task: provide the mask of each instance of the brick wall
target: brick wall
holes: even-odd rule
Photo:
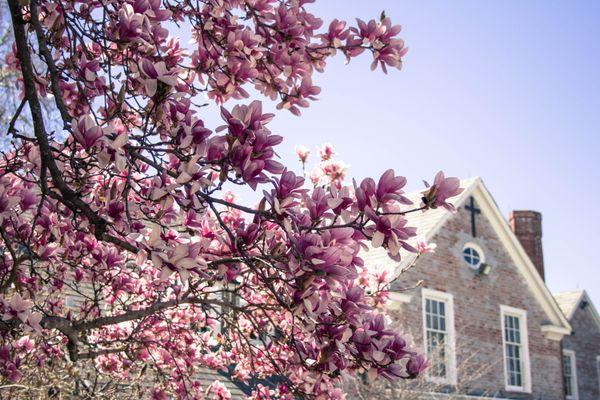
[[[423,287],[453,294],[457,345],[458,386],[437,389],[464,393],[492,395],[505,398],[557,400],[564,398],[561,368],[560,342],[545,339],[539,326],[546,320],[545,314],[514,265],[510,257],[483,214],[477,216],[477,239],[472,238],[470,214],[462,206],[431,241],[437,244],[436,253],[424,255],[415,266],[403,274],[395,283],[393,288],[406,288],[423,279]],[[531,394],[505,392],[500,304],[527,310],[532,390]],[[416,344],[423,346],[423,320],[421,290],[415,289],[407,293],[411,295],[411,301],[400,305],[400,309],[390,312],[397,328],[413,335]],[[466,242],[474,242],[484,250],[486,263],[493,267],[488,276],[477,276],[476,272],[462,261],[462,250]]]
[[[542,242],[542,218],[541,213],[529,210],[515,210],[509,214],[509,224],[536,268],[543,280],[545,278]]]
[[[597,357],[600,356],[600,329],[593,317],[589,307],[584,309],[578,308],[570,322],[572,326],[573,332],[571,336],[566,336],[563,340],[563,348],[575,351],[578,384],[579,400],[595,400],[600,399],[600,385],[596,361]]]

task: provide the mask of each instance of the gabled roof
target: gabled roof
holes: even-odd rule
[[[571,320],[584,294],[584,290],[576,290],[570,291],[561,292],[553,294],[554,297],[562,311],[569,321]]]
[[[585,290],[581,289],[578,290],[555,293],[554,297],[566,318],[570,322],[579,308],[582,302],[586,302],[591,312],[594,319],[600,328],[600,316],[598,312]]]
[[[425,212],[414,212],[406,214],[407,226],[416,227],[418,236],[408,242],[414,244],[418,237],[429,241],[446,221],[453,215],[443,208],[430,209]],[[368,254],[362,254],[365,261],[382,265],[387,265],[391,263],[386,251],[381,248],[369,248]],[[401,248],[400,252],[401,260],[397,265],[393,267],[393,278],[399,275],[403,269],[411,265],[417,256]],[[414,191],[403,195],[413,202],[415,207],[418,207],[421,202],[423,191]],[[468,197],[468,190],[466,189],[460,194],[450,199],[450,203],[454,205],[462,204],[463,200]],[[462,179],[460,187],[465,188],[471,188],[479,178]]]
[[[569,334],[571,330],[570,325],[522,246],[514,234],[493,198],[480,177],[467,179],[461,180],[462,193],[448,201],[457,208],[461,207],[469,197],[473,196],[482,212],[486,217],[504,245],[518,270],[544,310],[551,325],[547,325],[545,330],[560,335]],[[407,214],[408,226],[416,227],[418,235],[428,241],[432,239],[453,214],[441,208]],[[390,260],[384,250],[379,249],[370,249],[368,253],[363,255],[366,262],[377,263],[383,265],[390,264]],[[405,269],[411,266],[417,255],[402,250],[401,255],[401,261],[393,267],[393,277],[397,276]],[[423,191],[419,191],[405,195],[418,205]]]
[[[276,376],[258,380],[259,379],[251,379],[247,382],[243,382],[233,378],[234,365],[230,365],[228,370],[215,370],[205,367],[201,367],[195,377],[200,383],[203,389],[206,390],[213,382],[218,381],[222,383],[230,392],[232,400],[239,400],[244,399],[251,394],[253,389],[259,384],[271,389],[275,388],[282,380],[281,378]]]

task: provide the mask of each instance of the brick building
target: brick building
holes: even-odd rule
[[[563,346],[577,353],[579,396],[568,399],[599,399],[596,363],[600,352],[600,319],[586,296],[581,296],[587,307],[576,306],[571,314],[563,312],[545,284],[541,235],[541,214],[531,211],[512,212],[508,223],[480,178],[462,181],[463,192],[451,201],[458,210],[453,214],[441,209],[408,215],[410,225],[418,228],[418,233],[429,242],[438,244],[434,252],[417,257],[406,252],[400,264],[394,264],[381,249],[372,249],[363,255],[367,263],[391,269],[398,276],[392,285],[389,313],[394,325],[411,336],[416,346],[423,348],[430,360],[430,366],[425,376],[412,383],[348,383],[356,398],[477,398],[551,400],[565,399],[565,381],[563,377]],[[415,193],[408,196],[419,204],[420,193]],[[574,336],[569,336],[571,324],[576,327]],[[585,398],[583,391],[592,390]]]
[[[555,294],[555,298],[572,326],[572,334],[563,338],[563,358],[566,398],[576,400],[595,400],[600,399],[600,316],[584,290],[565,292]]]
[[[428,242],[438,244],[435,252],[418,256],[403,251],[402,261],[398,264],[391,261],[383,249],[372,249],[362,255],[366,263],[393,270],[397,278],[392,282],[389,310],[392,326],[412,337],[414,343],[426,353],[431,365],[424,376],[415,381],[388,382],[382,379],[372,383],[354,379],[346,382],[349,398],[372,399],[441,399],[600,400],[600,317],[586,293],[582,290],[551,295],[544,281],[544,264],[542,246],[541,214],[533,211],[514,211],[506,221],[480,178],[462,181],[463,192],[451,201],[458,211],[453,214],[443,209],[408,214],[409,225],[417,227],[419,235]],[[232,379],[229,373],[203,369],[198,376],[204,388],[217,380],[225,384],[232,394],[232,399],[241,399],[250,393],[252,386]],[[68,306],[82,300],[72,293],[67,299]],[[416,203],[420,203],[420,192],[406,195]]]

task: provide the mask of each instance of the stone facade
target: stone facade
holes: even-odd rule
[[[473,236],[472,215],[465,207],[465,198],[455,202],[458,211],[445,220],[428,241],[437,245],[435,252],[422,255],[412,266],[402,265],[403,272],[392,284],[393,300],[388,311],[395,327],[410,335],[418,348],[425,349],[423,294],[440,292],[451,295],[454,315],[454,347],[455,361],[451,362],[455,377],[442,382],[426,377],[419,378],[417,382],[401,382],[362,390],[362,398],[456,398],[493,398],[539,400],[560,400],[565,398],[562,374],[561,335],[551,338],[543,331],[543,326],[556,325],[556,315],[561,315],[563,331],[568,331],[568,324],[535,271],[533,263],[529,267],[546,292],[546,297],[542,298],[531,288],[531,275],[526,279],[514,256],[507,248],[506,241],[498,232],[498,223],[491,224],[489,213],[481,212],[475,216],[475,237]],[[524,372],[522,389],[507,386],[502,308],[523,310],[525,314],[521,322],[527,325],[527,343],[523,346],[528,354],[529,366]],[[463,251],[468,244],[477,250],[490,269],[487,275],[479,268],[468,265],[464,259]],[[365,257],[368,263],[384,263],[385,258],[376,252]],[[556,313],[550,317],[548,307],[556,308]],[[418,282],[422,282],[419,287],[407,290]]]
[[[545,314],[521,276],[503,245],[483,214],[477,217],[477,238],[471,237],[470,216],[464,208],[460,208],[432,240],[437,246],[436,252],[422,257],[415,266],[401,276],[393,289],[407,287],[412,283],[422,280],[422,287],[453,294],[457,354],[456,358],[458,390],[467,393],[526,399],[562,399],[560,342],[545,339],[540,327],[546,320]],[[527,320],[532,394],[526,394],[506,391],[504,381],[504,364],[500,305],[527,310]],[[422,346],[423,340],[423,317],[421,289],[412,290],[411,300],[392,313],[392,318],[397,321],[400,328],[410,327],[414,340]],[[463,260],[462,251],[466,243],[475,243],[484,251],[486,261],[492,268],[488,276],[476,274]],[[474,379],[460,374],[472,375],[474,373],[481,375]],[[468,369],[461,372],[461,367]]]
[[[573,331],[572,335],[566,336],[563,340],[563,349],[574,351],[577,374],[577,388],[578,400],[596,400],[600,399],[600,327],[592,305],[588,299],[582,299],[573,311],[573,315],[570,320]]]

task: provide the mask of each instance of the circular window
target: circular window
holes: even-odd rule
[[[484,255],[482,251],[479,247],[472,244],[468,244],[464,248],[462,253],[463,259],[470,267],[475,269],[479,267],[484,260]]]

